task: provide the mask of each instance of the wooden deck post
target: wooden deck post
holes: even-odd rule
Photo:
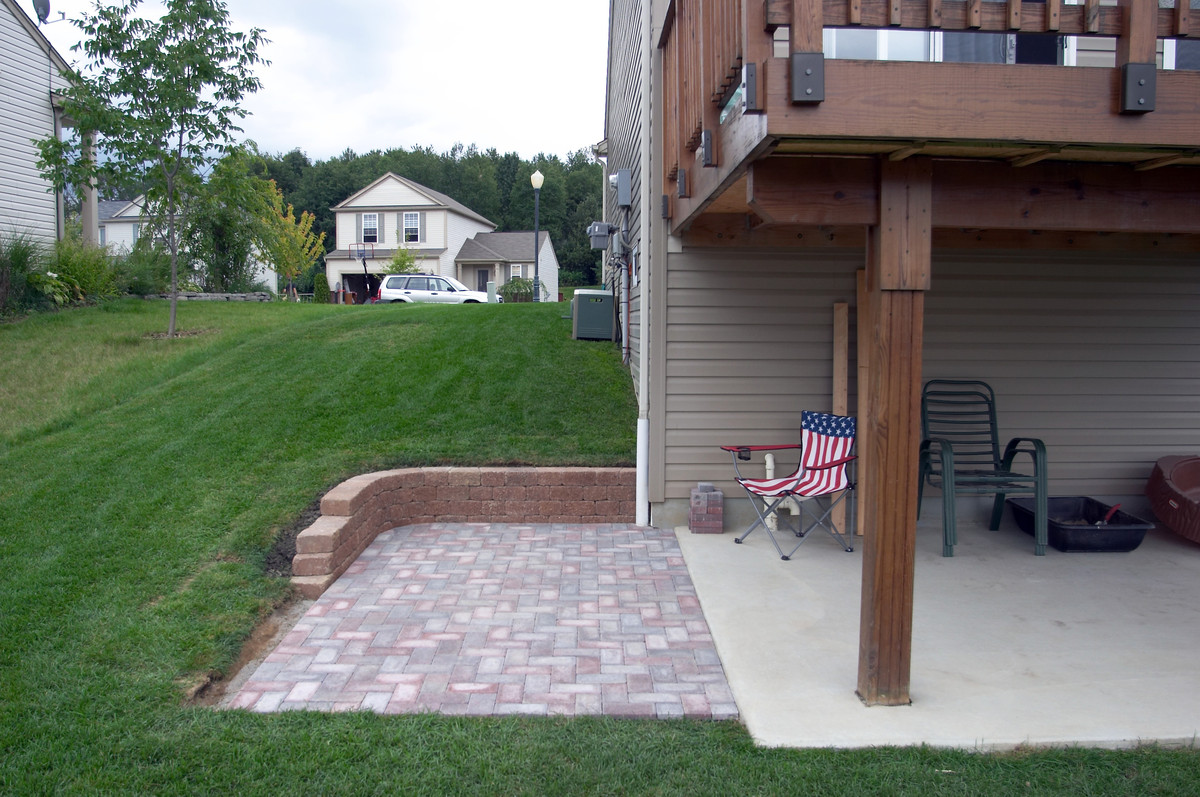
[[[880,165],[880,222],[869,230],[867,252],[868,340],[860,342],[860,355],[869,357],[866,409],[859,449],[862,469],[860,506],[865,517],[858,693],[867,705],[904,705],[910,703],[909,688],[910,679],[919,435],[919,406],[923,336],[924,292],[930,285],[932,172],[930,160],[912,158],[897,162],[884,159]]]

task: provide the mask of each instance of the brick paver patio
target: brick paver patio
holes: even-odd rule
[[[263,712],[293,709],[366,710],[387,713],[614,715],[632,717],[736,719],[738,712],[673,531],[622,525],[434,523],[402,527],[380,534],[355,563],[326,591],[238,692],[231,705]]]

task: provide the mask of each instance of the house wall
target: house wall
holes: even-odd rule
[[[1143,507],[1142,488],[1154,460],[1167,454],[1200,453],[1200,416],[1195,397],[1200,391],[1200,262],[1187,258],[1019,252],[943,252],[935,252],[932,289],[927,293],[923,378],[981,378],[996,388],[1001,440],[1015,435],[1040,437],[1048,444],[1051,495],[1089,495],[1127,501],[1127,508]],[[860,250],[811,250],[794,251],[690,250],[667,256],[664,501],[655,508],[655,524],[686,518],[689,491],[699,481],[716,482],[729,496],[740,495],[723,444],[769,444],[797,438],[801,411],[831,409],[832,304],[843,300],[851,305],[850,407],[857,406],[855,273],[864,260]]]
[[[470,267],[469,280],[459,277],[455,258],[459,253],[465,242],[481,232],[491,232],[493,228],[458,214],[448,213],[437,245],[445,247],[446,251],[440,256],[438,273],[459,279],[473,289],[475,267]],[[497,279],[497,285],[502,284],[505,280]]]
[[[55,133],[54,113],[51,103],[51,91],[66,87],[50,57],[16,15],[22,13],[4,1],[0,5],[0,109],[0,204],[0,236],[22,231],[44,241],[54,241],[58,235],[58,199],[36,167],[38,154],[31,140]]]
[[[134,229],[140,226],[139,222],[135,220],[124,220],[117,218],[112,218],[104,222],[103,226],[105,230],[104,240],[107,249],[114,254],[128,253],[132,249],[135,242]]]

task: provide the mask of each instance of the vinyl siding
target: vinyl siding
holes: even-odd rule
[[[1193,258],[1013,252],[937,252],[934,257],[934,280],[926,299],[924,378],[981,378],[995,387],[1002,441],[1016,435],[1041,437],[1048,445],[1052,495],[1139,496],[1154,460],[1167,454],[1200,452],[1200,264]],[[856,406],[855,272],[863,260],[860,251],[796,253],[691,251],[668,256],[665,498],[684,499],[697,481],[715,481],[731,491],[728,456],[717,447],[732,443],[759,444],[795,439],[802,409],[830,409],[833,302],[851,303],[850,407]]]
[[[366,208],[372,210],[379,207],[420,206],[428,206],[437,204],[429,198],[394,179],[389,179],[382,182],[372,190],[365,193],[347,204],[346,208]]]
[[[25,232],[44,240],[55,240],[58,231],[56,197],[36,167],[37,151],[31,140],[53,134],[55,127],[50,95],[52,90],[65,86],[50,58],[16,17],[7,3],[0,3],[0,107],[4,108],[0,116],[0,233]]]
[[[649,110],[642,107],[642,89],[649,76],[644,73],[642,53],[645,33],[642,29],[644,4],[651,0],[613,0],[610,13],[610,34],[606,120],[606,136],[608,144],[607,173],[614,174],[621,169],[631,169],[633,206],[628,218],[630,246],[646,250],[642,238],[641,195],[641,155],[643,139],[650,134],[644,126]],[[634,386],[638,389],[641,365],[637,321],[631,312],[631,354],[629,362]],[[616,194],[605,185],[606,220],[620,228],[625,224],[625,212],[615,204]]]

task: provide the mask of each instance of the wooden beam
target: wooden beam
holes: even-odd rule
[[[747,184],[748,205],[753,212],[769,224],[803,224],[826,225],[873,224],[878,220],[877,166],[873,159],[854,158],[840,159],[774,158],[754,163],[750,168]]]
[[[1052,32],[1058,31],[1061,23],[1061,14],[1062,0],[1047,0],[1045,4],[1045,11],[1046,17],[1045,26],[1047,31]]]
[[[835,302],[833,308],[832,397],[832,413],[844,416],[848,414],[849,329],[849,305],[845,302]],[[848,534],[853,534],[855,530],[846,528],[846,503],[843,501],[834,508],[832,515],[833,522],[836,528]]]
[[[1118,0],[1118,6],[1122,9],[1124,17],[1124,29],[1117,41],[1117,67],[1131,63],[1155,63],[1156,57],[1157,19],[1157,0]],[[1177,2],[1188,2],[1188,0],[1177,0]]]
[[[868,706],[909,704],[916,524],[917,458],[919,431],[919,400],[923,339],[924,293],[911,290],[882,290],[881,282],[884,252],[898,248],[882,225],[870,232],[867,259],[870,324],[870,336],[866,346],[870,360],[867,411],[859,422],[866,427],[859,450],[867,471],[861,480],[860,507],[865,515],[858,679],[857,693]]]
[[[1095,34],[1100,32],[1101,28],[1101,20],[1102,10],[1100,4],[1100,0],[1085,0],[1084,5],[1084,29],[1086,33]]]
[[[1158,70],[1156,78],[1157,110],[1151,114],[1125,117],[1116,112],[1119,87],[1111,69],[1067,69],[1056,66],[857,61],[830,59],[825,62],[826,96],[838,100],[804,108],[790,106],[786,61],[773,59],[767,62],[766,104],[770,135],[776,138],[849,138],[862,139],[1037,142],[1082,146],[1199,148],[1200,144],[1200,72]],[[912,86],[921,86],[919,102],[912,95]]]
[[[860,457],[856,471],[857,479],[857,492],[854,498],[858,503],[855,534],[863,536],[866,525],[862,499],[864,482],[866,471],[863,451],[868,448],[864,443],[864,424],[869,412],[869,348],[866,343],[870,338],[871,325],[873,318],[870,308],[870,297],[867,286],[865,269],[858,269],[856,273],[856,349],[857,383],[857,405],[859,453]]]
[[[823,51],[823,13],[824,9],[822,0],[793,0],[790,33],[790,52],[794,54],[799,53],[818,53]]]
[[[1021,18],[1022,16],[1022,0],[1007,0],[1007,22],[1009,30],[1020,30],[1022,26]]]
[[[1141,162],[1134,166],[1134,171],[1146,171],[1176,164],[1184,160],[1189,160],[1195,157],[1195,153],[1182,153],[1158,158]]]
[[[751,224],[748,214],[713,214],[707,213],[700,216],[682,235],[683,245],[690,247],[761,247],[784,248],[796,247],[851,248],[862,249],[865,245],[865,227],[861,225],[824,226],[812,225],[771,225]]]
[[[1057,146],[1042,149],[1035,152],[1023,155],[1010,159],[1009,162],[1014,168],[1019,168],[1031,165],[1051,157],[1061,152],[1062,148]]]
[[[1176,36],[1183,37],[1190,36],[1190,20],[1189,16],[1190,4],[1187,0],[1176,0],[1175,4],[1173,24],[1173,31]]]
[[[928,290],[930,285],[931,240],[932,220],[932,162],[926,158],[914,158],[900,162],[884,161],[881,166],[879,224],[883,232],[880,237],[879,266],[879,282],[881,290]]]
[[[927,146],[927,142],[916,142],[911,145],[901,147],[887,154],[890,161],[898,161],[906,159],[923,151]]]
[[[1085,165],[1044,162],[1017,170],[1005,163],[934,162],[933,220],[938,227],[981,229],[1015,229],[1200,234],[1200,191],[1196,187],[1196,170],[1191,167],[1167,167],[1141,172],[1119,165]]]
[[[919,403],[923,341],[924,289],[928,288],[932,251],[930,217],[932,165],[923,157],[897,163],[884,160],[880,169],[880,223],[868,232],[866,285],[869,298],[868,378],[864,444],[867,454],[860,504],[866,516],[863,562],[858,693],[867,705],[902,705],[909,704],[916,525],[917,459],[919,436]]]
[[[928,0],[927,13],[927,24],[929,28],[939,29],[942,27],[943,7],[942,0]]]

